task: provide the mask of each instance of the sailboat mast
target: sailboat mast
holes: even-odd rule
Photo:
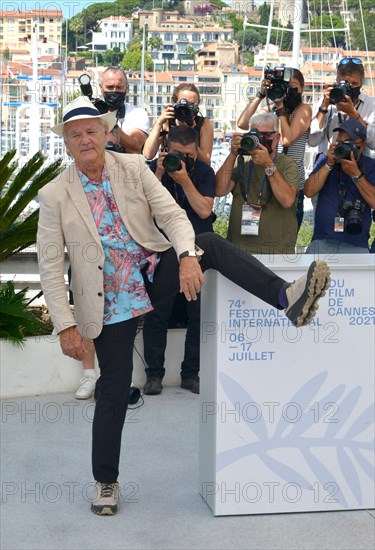
[[[294,4],[293,37],[292,63],[293,68],[299,68],[300,49],[301,27],[303,15],[303,0],[295,0]]]

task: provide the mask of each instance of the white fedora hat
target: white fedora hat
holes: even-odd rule
[[[63,111],[63,122],[52,127],[51,131],[60,136],[63,136],[64,125],[69,122],[76,120],[89,119],[93,117],[103,119],[107,124],[110,131],[116,125],[116,113],[115,111],[102,114],[96,108],[88,98],[84,96],[80,96],[69,104],[67,104]]]

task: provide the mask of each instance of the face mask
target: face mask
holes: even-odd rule
[[[104,92],[103,95],[105,101],[111,109],[118,109],[122,107],[125,101],[125,92]]]
[[[352,101],[356,101],[358,98],[361,92],[361,87],[352,87],[350,91],[350,96],[352,100]]]
[[[290,87],[288,87],[286,97],[284,101],[285,105],[289,112],[290,112],[294,111],[297,106],[302,103],[302,94],[299,92]]]

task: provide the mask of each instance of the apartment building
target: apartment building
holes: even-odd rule
[[[194,69],[194,61],[188,52],[188,48],[193,48],[196,52],[208,44],[216,42],[227,42],[233,38],[233,27],[226,27],[214,26],[203,18],[191,19],[180,16],[177,11],[168,12],[161,9],[153,10],[142,10],[138,12],[140,28],[147,24],[148,28],[148,37],[161,38],[161,47],[151,52],[156,70],[190,70]]]
[[[35,32],[38,46],[38,56],[52,55],[56,57],[61,54],[61,39],[63,16],[61,10],[44,9],[26,10],[20,10],[14,11],[0,10],[0,52],[9,51],[19,51],[24,52],[26,57],[30,49],[32,36]]]
[[[119,47],[120,51],[124,52],[128,43],[133,40],[133,21],[122,16],[111,16],[103,19],[99,22],[100,26],[100,32],[92,32],[92,42],[87,44],[91,47],[91,51],[105,51],[108,49],[114,50],[114,47]]]

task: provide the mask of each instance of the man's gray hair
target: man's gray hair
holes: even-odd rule
[[[278,123],[278,119],[276,114],[272,112],[262,112],[260,113],[254,114],[250,119],[249,124],[249,128],[260,125],[267,125],[272,126],[274,131],[278,131],[279,124]]]

